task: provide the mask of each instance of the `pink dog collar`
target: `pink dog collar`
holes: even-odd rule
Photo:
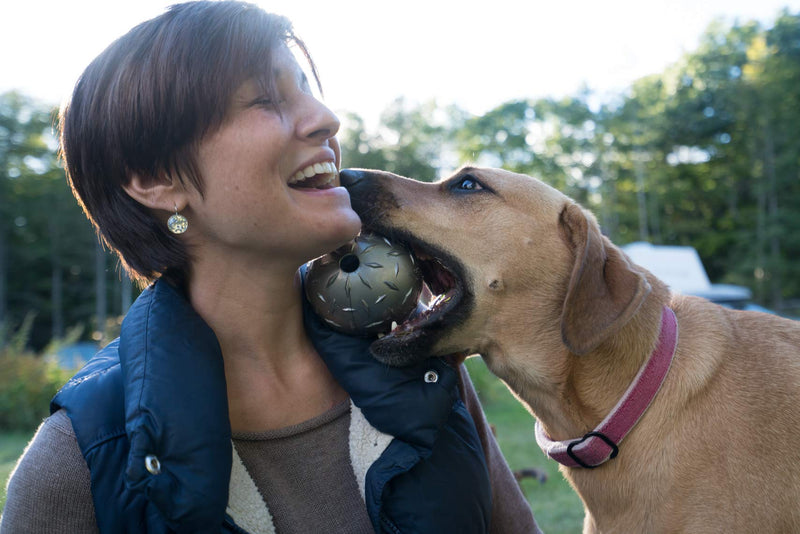
[[[594,468],[617,456],[619,444],[636,424],[647,409],[660,388],[669,370],[676,350],[678,337],[678,326],[674,312],[665,306],[662,312],[661,328],[657,345],[647,362],[641,368],[630,386],[615,407],[599,425],[581,438],[564,441],[555,441],[549,438],[538,421],[535,426],[537,443],[549,457],[568,467]]]

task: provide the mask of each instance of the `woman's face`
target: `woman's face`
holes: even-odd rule
[[[246,82],[234,95],[225,121],[219,129],[202,140],[198,148],[198,160],[204,185],[203,195],[191,193],[185,213],[189,220],[191,234],[187,234],[191,244],[203,253],[221,254],[223,258],[232,260],[238,256],[265,259],[297,265],[336,248],[353,238],[360,231],[360,219],[352,209],[347,191],[338,185],[339,146],[335,136],[340,124],[336,116],[313,96],[304,73],[286,46],[276,52],[273,67],[279,102],[269,102],[256,82]]]

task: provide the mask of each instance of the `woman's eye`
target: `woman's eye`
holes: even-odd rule
[[[255,107],[259,107],[267,109],[272,109],[276,108],[280,103],[275,100],[271,98],[265,97],[263,98],[258,98],[252,101],[251,105]]]
[[[460,179],[455,185],[457,189],[467,191],[474,191],[483,189],[483,186],[477,180],[470,176],[467,176]]]

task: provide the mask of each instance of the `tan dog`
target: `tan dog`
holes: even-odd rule
[[[671,308],[677,318],[677,348],[663,384],[647,410],[619,446],[619,455],[596,468],[561,467],[586,506],[584,532],[623,533],[800,533],[800,323],[760,313],[729,310],[699,298],[676,295],[650,273],[630,263],[626,256],[601,234],[594,217],[563,194],[533,178],[495,169],[464,168],[449,179],[432,185],[376,171],[342,171],[342,181],[366,227],[413,246],[433,293],[445,294],[431,311],[404,324],[371,346],[377,359],[400,366],[427,354],[478,353],[537,418],[545,435],[556,440],[575,440],[598,426],[619,402],[663,335],[662,310]]]

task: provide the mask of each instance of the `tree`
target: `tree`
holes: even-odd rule
[[[460,117],[461,111],[454,106],[440,111],[435,102],[409,104],[404,98],[398,98],[382,114],[376,133],[367,131],[363,119],[356,114],[350,113],[345,116],[343,132],[340,136],[341,140],[344,166],[351,167],[383,169],[390,172],[424,181],[432,181],[437,178],[441,170],[451,164],[448,158],[448,137],[450,125]]]
[[[39,349],[48,344],[51,339],[64,337],[68,329],[76,326],[98,324],[97,331],[105,330],[105,320],[96,321],[96,309],[104,309],[115,291],[119,293],[122,282],[104,284],[117,274],[104,266],[109,262],[108,253],[102,250],[103,266],[99,273],[103,283],[92,284],[97,278],[95,266],[96,236],[68,188],[63,169],[57,160],[57,143],[54,137],[54,109],[16,93],[7,93],[0,96],[0,250],[3,259],[0,263],[0,299],[5,330],[14,329],[29,315],[33,314],[29,341],[32,348]],[[130,292],[117,300],[123,306],[130,301]],[[86,337],[93,335],[91,328],[84,328]],[[92,295],[96,296],[97,306],[92,306]]]
[[[43,174],[50,170],[49,164],[54,152],[54,145],[49,134],[51,121],[49,110],[43,109],[28,98],[16,92],[11,92],[0,95],[0,334],[10,327],[9,308],[9,290],[10,270],[13,266],[10,249],[13,229],[25,220],[14,214],[14,209],[17,204],[18,183],[28,175]],[[0,345],[5,340],[0,337]]]

